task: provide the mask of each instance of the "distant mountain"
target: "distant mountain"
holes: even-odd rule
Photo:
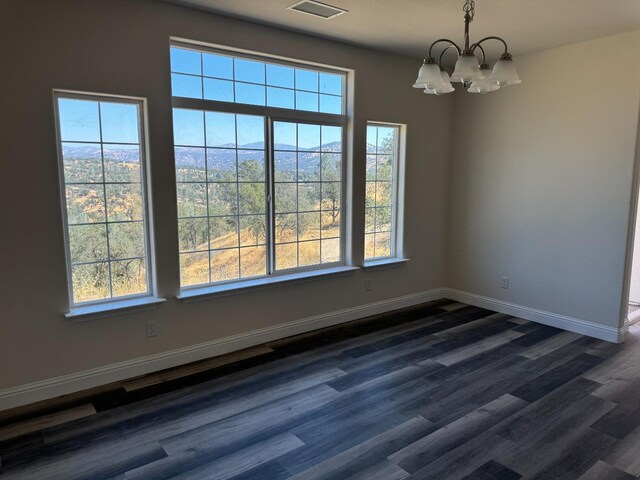
[[[203,148],[193,147],[178,147],[177,153],[175,157],[176,167],[185,169],[194,168],[202,168],[204,160],[203,156],[204,152]],[[281,153],[295,153],[295,146],[284,144],[276,144],[274,147],[278,154],[278,162],[279,168],[286,170],[295,170],[296,166],[296,157],[289,158]],[[231,160],[234,158],[229,156],[230,151],[223,149],[231,145],[223,145],[222,148],[209,148],[207,154],[210,161],[218,162],[222,163],[226,160]],[[242,152],[242,149],[262,150],[263,146],[261,142],[243,144],[240,148],[240,158],[251,158],[251,152]],[[331,153],[340,152],[342,143],[340,142],[332,142],[322,146],[322,153]],[[311,158],[310,155],[319,152],[320,148],[313,149],[308,149],[298,152],[298,161],[303,161],[307,158]]]
[[[176,167],[185,169],[194,168],[202,168],[204,160],[204,149],[197,147],[178,147],[175,156]],[[99,159],[101,155],[100,145],[64,143],[62,149],[65,159]],[[125,163],[138,161],[139,153],[138,148],[115,148],[105,144],[102,150],[106,158],[113,159]],[[226,160],[232,160],[233,156],[229,156],[232,145],[227,145],[222,148],[212,148],[208,149],[209,160],[224,162]],[[280,159],[279,166],[283,169],[295,169],[296,157],[287,159],[287,155],[279,155]],[[331,153],[340,152],[342,144],[341,142],[332,142],[321,146],[322,153]],[[298,152],[298,161],[303,161],[321,149],[317,148],[306,149]],[[238,148],[257,151],[263,149],[263,142],[253,142],[241,146]],[[295,153],[295,146],[283,144],[274,145],[276,151]],[[251,152],[241,152],[240,158],[251,158]],[[229,150],[224,150],[224,147],[229,147]],[[369,144],[366,151],[369,151]]]
[[[264,148],[264,142],[254,142],[247,144],[243,145],[238,148],[250,149],[263,150]],[[233,148],[235,147],[230,147]]]
[[[62,149],[63,155],[65,159],[99,159],[101,155],[101,150],[99,145],[87,144],[80,144],[64,143]],[[133,162],[137,162],[139,157],[139,149],[134,146],[128,146],[119,148],[115,148],[108,145],[104,145],[102,151],[104,154],[105,158],[114,159],[124,163]]]

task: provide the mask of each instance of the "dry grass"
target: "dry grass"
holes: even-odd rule
[[[239,232],[241,249],[238,249],[238,235],[232,233],[213,239],[211,243],[211,259],[206,244],[201,245],[202,252],[181,256],[181,282],[183,286],[195,285],[204,283],[257,276],[266,274],[266,246],[243,246],[255,244],[256,238],[253,232],[246,229]],[[339,216],[333,224],[330,215],[323,216],[322,229],[308,229],[300,234],[300,240],[306,240],[299,244],[293,243],[276,245],[276,266],[278,270],[338,261],[340,257],[340,243],[338,238],[340,234]],[[295,241],[295,232],[290,232],[278,238],[283,242]],[[211,266],[211,280],[209,280],[209,266]],[[260,236],[259,241],[264,244],[264,238]]]

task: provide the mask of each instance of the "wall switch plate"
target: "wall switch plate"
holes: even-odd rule
[[[502,280],[501,288],[505,289],[509,289],[510,285],[510,278],[506,276],[504,276],[503,275]]]
[[[155,337],[158,335],[157,325],[155,321],[148,321],[147,323],[146,321],[146,326],[145,330],[147,339],[148,338]]]
[[[367,278],[366,278],[364,282],[364,286],[365,292],[367,292],[371,291],[371,279]]]

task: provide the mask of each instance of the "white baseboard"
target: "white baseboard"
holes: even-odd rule
[[[335,325],[439,299],[446,296],[443,289],[435,289],[314,316],[298,320],[170,351],[134,359],[84,371],[40,381],[0,391],[0,411],[72,393],[204,359],[224,354],[276,340],[326,327]]]
[[[394,310],[444,298],[510,315],[608,341],[619,343],[623,341],[628,329],[628,322],[621,328],[610,327],[583,320],[454,289],[445,288],[426,291],[323,314],[174,350],[36,382],[0,391],[0,411],[92,388],[220,355],[284,338]]]
[[[621,328],[606,326],[592,322],[532,308],[496,299],[453,289],[443,289],[444,297],[456,301],[525,319],[611,342],[620,343],[624,341],[628,328],[628,323]]]

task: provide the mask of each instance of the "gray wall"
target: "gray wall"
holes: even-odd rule
[[[446,232],[446,207],[452,97],[429,97],[411,88],[420,62],[409,59],[203,13],[155,1],[129,0],[45,0],[41,1],[3,0],[0,15],[0,30],[3,40],[1,88],[3,126],[0,130],[0,201],[1,209],[0,260],[0,389],[165,351],[320,314],[439,287],[444,283]],[[366,273],[372,280],[372,292],[364,293],[362,272],[188,304],[178,303],[173,296],[178,293],[177,229],[172,141],[169,48],[170,35],[355,69],[354,190],[354,259],[363,257],[365,122],[371,120],[408,123],[406,202],[406,218],[415,220],[406,223],[405,251],[411,262]],[[148,97],[151,167],[159,294],[169,299],[156,310],[74,324],[64,319],[67,300],[52,98],[52,88]],[[159,322],[160,337],[144,339],[144,323],[151,318]]]
[[[456,95],[454,104],[455,134],[451,172],[450,236],[448,286],[469,292],[617,328],[623,314],[621,310],[636,141],[640,92],[640,30],[630,33],[572,45],[516,58],[523,83],[486,96]],[[502,275],[511,277],[511,289],[500,288]]]

